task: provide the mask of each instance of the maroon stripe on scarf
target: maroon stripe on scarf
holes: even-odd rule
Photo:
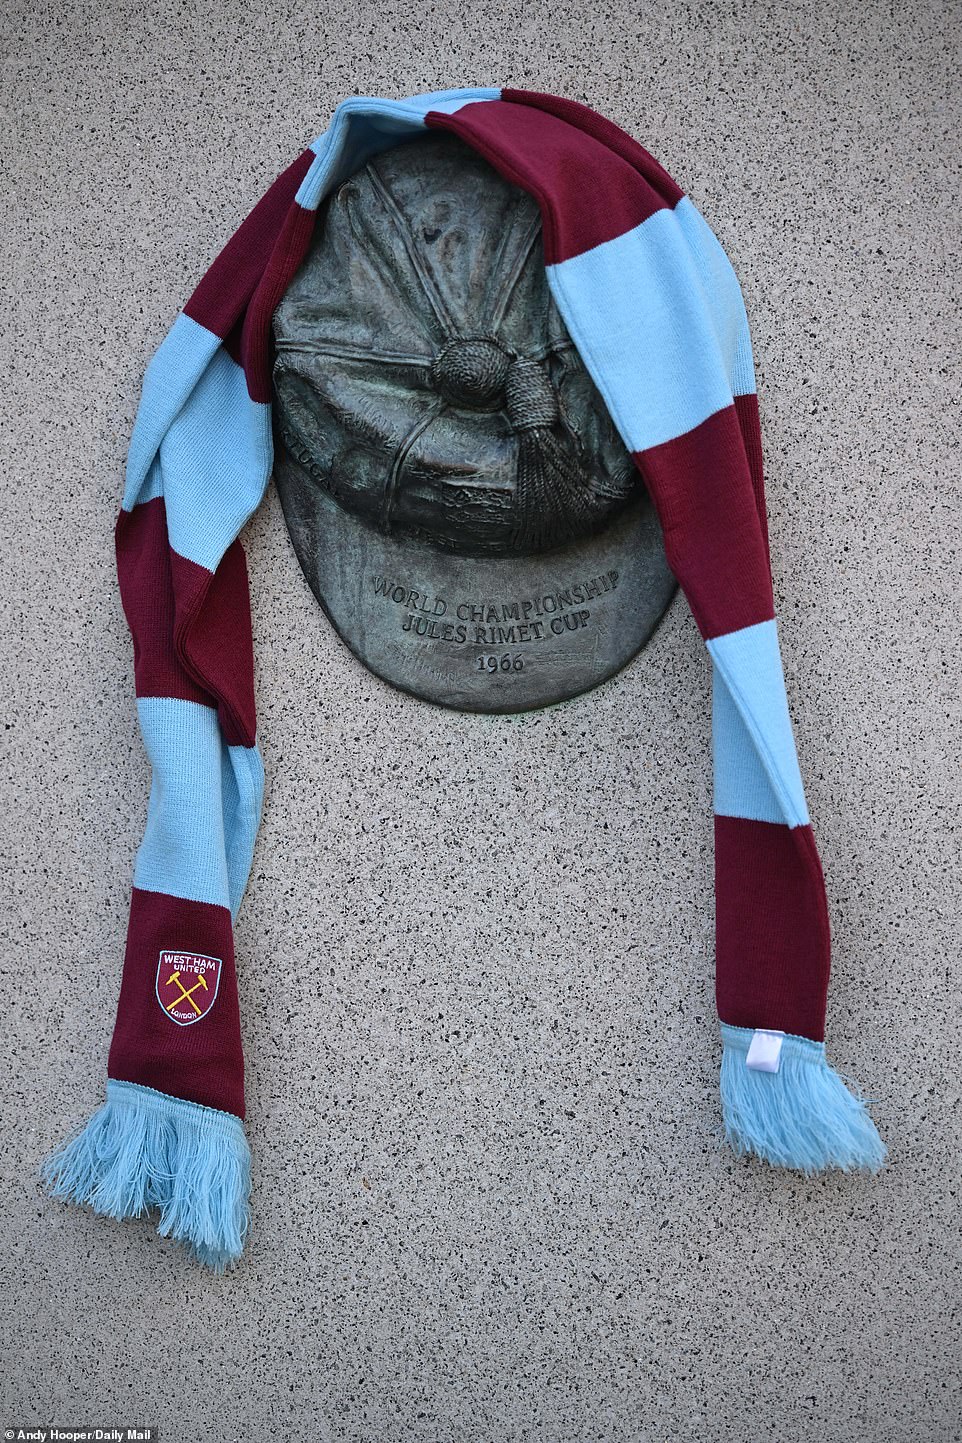
[[[768,527],[764,481],[763,454],[758,401],[755,392],[734,397],[734,404],[741,428],[753,484],[760,525],[764,541],[767,560],[770,568]]]
[[[715,816],[716,936],[716,998],[720,1020],[736,1026],[773,1028],[819,1041],[824,1037],[825,1010],[830,962],[830,934],[823,875],[811,826],[791,828],[780,824],[723,816]]]
[[[234,540],[214,573],[174,552],[169,545],[164,498],[155,498],[119,515],[115,533],[118,575],[122,600],[134,644],[136,696],[171,697],[217,707],[223,736],[229,745],[254,746],[256,725],[253,673],[253,647],[246,562],[241,542]]]
[[[577,128],[558,115],[523,104],[500,100],[473,102],[455,113],[427,112],[426,125],[452,131],[482,154],[503,176],[535,196],[541,208],[545,264],[557,263],[631,230],[669,203],[634,166],[594,135]]]
[[[163,498],[156,498],[120,513],[115,530],[117,567],[122,603],[133,640],[136,696],[170,697],[216,707],[216,699],[187,672],[177,654],[174,641],[175,611],[171,574],[171,557]]]
[[[649,181],[670,208],[674,207],[685,194],[660,163],[632,137],[608,119],[581,103],[549,94],[506,88],[500,93],[503,101],[527,105],[549,113],[592,136],[624,159]]]
[[[249,393],[254,402],[270,403],[272,399],[271,368],[272,364],[271,324],[274,313],[308,248],[316,218],[316,212],[302,207],[294,202],[285,217],[263,274],[259,281],[244,320],[240,351]]]
[[[682,436],[634,455],[658,513],[663,531],[667,559],[684,590],[701,633],[707,639],[774,618],[774,606],[763,515],[765,506],[759,469],[756,479],[747,454],[738,409],[730,404]]]
[[[226,338],[240,317],[260,280],[270,253],[303,178],[316,157],[313,151],[307,149],[277,178],[230,239],[202,278],[184,308],[184,313],[222,339]]]
[[[224,908],[133,888],[128,936],[117,1016],[108,1061],[107,1075],[244,1117],[243,1062],[230,912]],[[221,960],[222,965],[217,996],[209,1011],[192,1026],[178,1026],[167,1017],[156,996],[157,970],[161,951],[201,953]]]
[[[240,542],[235,540],[228,548],[213,576],[203,567],[171,550],[171,572],[175,602],[175,645],[185,670],[214,696],[222,732],[228,745],[254,746],[256,733],[256,716],[253,673],[253,649],[249,589],[245,555]]]

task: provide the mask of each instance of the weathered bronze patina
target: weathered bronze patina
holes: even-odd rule
[[[434,135],[386,151],[338,187],[320,216],[310,251],[274,315],[275,476],[294,547],[311,587],[341,636],[368,667],[397,686],[442,705],[487,712],[517,712],[568,698],[610,677],[643,646],[675,591],[653,506],[552,300],[544,270],[539,209],[526,193],[506,182],[478,154],[450,135]]]

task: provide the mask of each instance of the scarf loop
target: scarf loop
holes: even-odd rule
[[[400,101],[352,97],[338,106],[328,130],[279,176],[207,271],[147,368],[128,458],[125,493],[115,531],[119,585],[133,641],[137,712],[152,775],[147,824],[134,869],[126,952],[104,1105],[43,1167],[47,1191],[118,1219],[158,1209],[160,1233],[180,1240],[217,1271],[239,1258],[248,1226],[250,1181],[233,926],[247,883],[262,804],[263,769],[256,743],[250,604],[240,531],[262,499],[272,468],[270,319],[307,250],[320,202],[372,156],[431,128],[452,131],[540,204],[547,279],[557,307],[657,508],[668,558],[706,644],[712,665],[716,924],[716,993],[722,1040],[721,1101],[725,1130],[733,1148],[806,1173],[832,1167],[878,1169],[886,1151],[864,1106],[827,1063],[823,1042],[830,942],[823,875],[807,810],[786,699],[773,602],[754,364],[741,288],[722,247],[693,204],[649,153],[613,124],[579,103],[533,92],[484,88],[446,91]]]

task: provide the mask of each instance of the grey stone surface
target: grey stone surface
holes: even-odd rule
[[[586,1443],[787,1439],[810,1443],[911,1443],[960,1437],[960,1082],[959,843],[958,10],[936,4],[452,4],[65,4],[4,6],[2,368],[4,1028],[2,1422],[151,1422],[170,1440],[317,1436],[335,1443]],[[246,1260],[232,1277],[211,1279],[141,1222],[119,1225],[43,1200],[32,1179],[40,1156],[99,1103],[149,775],[134,721],[130,646],[115,585],[111,537],[142,368],[201,272],[270,179],[320,129],[341,95],[511,82],[584,98],[640,136],[688,190],[725,243],[746,292],[758,366],[781,631],[803,770],[826,870],[836,952],[828,1030],[833,1059],[873,1097],[892,1160],[879,1179],[796,1179],[732,1157],[719,1139],[713,1006],[708,662],[680,597],[643,656],[600,691],[518,721],[443,712],[398,693],[359,666],[324,621],[297,566],[273,495],[248,530],[267,809],[237,934],[255,1167],[255,1230]]]

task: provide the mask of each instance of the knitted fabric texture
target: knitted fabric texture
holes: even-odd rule
[[[732,1146],[790,1168],[878,1167],[885,1151],[863,1105],[830,1070],[822,1045],[829,966],[829,928],[822,872],[806,805],[785,694],[773,605],[754,367],[744,304],[733,269],[705,220],[659,164],[619,128],[578,103],[518,90],[468,89],[395,101],[357,97],[340,104],[329,128],[276,180],[204,276],[148,367],[129,453],[126,489],[115,533],[119,583],[134,646],[137,710],[153,774],[146,830],[136,858],[123,979],[108,1066],[108,1098],[91,1122],[44,1165],[48,1189],[118,1218],[158,1209],[161,1232],[179,1238],[216,1269],[238,1258],[247,1227],[249,1158],[244,1132],[243,1070],[232,927],[247,882],[261,809],[263,770],[256,745],[252,642],[246,566],[238,534],[258,505],[272,471],[270,320],[308,247],[319,205],[333,188],[378,153],[436,127],[454,132],[541,206],[546,275],[559,311],[658,510],[667,554],[707,646],[712,665],[716,886],[716,989],[723,1044],[723,1116]],[[760,1030],[773,1035],[764,1064],[753,1063],[752,1037]]]

